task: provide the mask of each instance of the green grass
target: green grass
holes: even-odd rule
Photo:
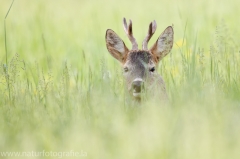
[[[6,19],[5,18],[12,1],[6,0],[1,2],[0,13],[0,60],[0,152],[39,152],[43,151],[64,152],[86,152],[88,156],[81,158],[120,159],[157,159],[161,158],[182,159],[238,159],[240,155],[240,74],[240,46],[239,42],[240,32],[239,28],[240,20],[237,16],[240,12],[238,8],[239,4],[237,0],[228,1],[218,0],[192,1],[188,0],[180,1],[157,0],[147,1],[95,1],[72,0],[66,1],[31,1],[25,0],[15,1]],[[149,98],[140,104],[135,103],[129,99],[124,87],[124,81],[119,63],[111,57],[106,48],[105,39],[105,31],[111,27],[124,41],[130,49],[130,43],[123,31],[122,22],[123,17],[133,20],[133,32],[140,46],[146,34],[150,22],[155,19],[158,25],[157,30],[149,43],[150,47],[166,27],[174,24],[174,46],[170,54],[161,61],[158,70],[165,80],[170,100],[169,104],[165,105],[156,97]],[[6,33],[4,29],[4,19],[6,26]],[[33,156],[30,158],[45,158]],[[62,158],[77,158],[66,156]],[[0,156],[0,158],[13,158]],[[27,158],[23,156],[14,158]],[[7,47],[7,54],[5,48],[5,43]],[[58,158],[53,156],[47,158]]]

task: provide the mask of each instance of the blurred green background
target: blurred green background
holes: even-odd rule
[[[2,0],[0,7],[0,114],[0,151],[51,151],[60,152],[64,151],[87,152],[87,157],[81,158],[96,158],[111,159],[116,158],[157,159],[161,158],[198,159],[223,159],[227,158],[236,159],[240,158],[240,92],[239,88],[240,82],[240,62],[239,27],[240,21],[238,17],[239,9],[239,1],[209,0],[196,1],[184,0],[177,1],[163,0],[138,1],[92,0],[87,1],[79,0],[31,0],[16,0],[5,20],[6,14],[11,4],[12,0]],[[161,61],[158,70],[165,80],[170,100],[169,104],[165,105],[156,97],[148,98],[140,104],[134,103],[125,92],[120,64],[107,52],[105,41],[105,33],[107,29],[112,29],[121,37],[130,49],[131,45],[123,30],[122,23],[123,16],[133,21],[133,31],[140,47],[151,21],[156,20],[158,27],[148,46],[151,46],[166,27],[170,25],[174,26],[174,45],[171,53]],[[4,20],[6,25],[6,39],[5,41]],[[45,158],[42,156],[30,156],[34,158]],[[1,158],[15,158],[8,156],[4,157],[1,153]],[[5,42],[7,47],[7,54],[5,50]],[[62,158],[77,158],[72,156]],[[6,56],[9,62],[6,65]]]

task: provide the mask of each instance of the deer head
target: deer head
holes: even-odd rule
[[[172,26],[167,27],[159,37],[153,46],[148,50],[148,42],[151,38],[155,31],[156,31],[157,25],[155,21],[151,22],[149,26],[148,32],[142,44],[142,50],[138,50],[138,45],[133,35],[132,25],[132,21],[130,20],[128,25],[124,17],[123,22],[124,30],[132,44],[132,50],[128,49],[125,44],[117,34],[113,30],[109,29],[106,31],[106,35],[105,39],[107,48],[110,54],[121,63],[123,68],[124,76],[126,80],[128,91],[136,98],[141,98],[142,89],[146,90],[152,88],[159,88],[166,96],[165,85],[160,75],[157,74],[156,68],[160,60],[168,54],[172,48],[173,44],[173,36],[174,34]]]

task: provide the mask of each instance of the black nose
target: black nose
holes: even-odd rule
[[[142,90],[144,86],[144,82],[142,81],[133,81],[132,83],[132,87],[135,93],[140,93],[141,92],[141,88]]]

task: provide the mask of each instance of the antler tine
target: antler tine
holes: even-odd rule
[[[129,32],[128,31],[128,28],[127,23],[125,17],[123,20],[123,25],[125,33]]]
[[[138,45],[135,38],[134,39],[132,28],[132,22],[133,21],[129,20],[129,24],[128,26],[125,18],[123,18],[123,24],[124,30],[132,44],[132,50],[138,50]]]
[[[144,50],[148,50],[148,43],[152,36],[155,32],[157,27],[156,21],[154,19],[154,21],[150,23],[148,33],[145,38],[142,44],[142,49]]]

